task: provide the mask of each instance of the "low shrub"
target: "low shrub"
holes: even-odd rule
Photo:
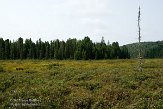
[[[1,65],[0,68],[0,72],[4,72],[4,69]]]
[[[52,76],[56,76],[58,73],[58,71],[48,71],[49,75]]]
[[[163,109],[163,100],[162,99],[158,99],[160,100],[157,100],[154,106],[154,108],[159,109]]]
[[[54,64],[49,64],[48,67],[49,70],[53,69],[52,68],[61,66],[63,65],[56,63],[52,63]]]
[[[4,92],[9,88],[15,83],[15,81],[14,77],[11,78],[7,80],[4,80],[0,85],[0,92]]]
[[[27,73],[32,74],[37,72],[34,70],[26,70],[25,73]]]
[[[77,109],[91,109],[93,102],[91,98],[82,98],[84,99],[80,99],[76,100],[76,101],[75,105]]]
[[[94,91],[102,87],[100,85],[99,83],[89,83],[87,84],[86,85],[86,89],[91,90],[89,91]]]

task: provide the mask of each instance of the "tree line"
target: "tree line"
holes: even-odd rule
[[[66,40],[68,41],[60,41],[59,39],[48,41],[42,41],[41,38],[35,42],[32,41],[31,38],[29,39],[18,38],[16,41],[12,41],[8,39],[4,40],[3,38],[0,38],[0,57],[1,61],[3,59],[60,59],[58,60],[67,59],[85,60],[92,59],[97,59],[95,60],[102,59],[123,59],[130,58],[127,47],[125,46],[120,47],[118,42],[114,42],[111,44],[107,43],[106,45],[104,38],[102,36],[101,42],[98,42],[94,43],[88,36],[81,40],[73,39],[70,38]]]
[[[146,45],[147,46],[151,45],[150,46],[150,48],[146,50],[145,57],[148,58],[163,58],[163,41],[156,41],[158,42],[154,42],[150,44]],[[153,45],[152,46],[152,44],[153,44]]]
[[[140,47],[141,45],[141,51],[143,58],[163,58],[163,41],[158,41],[154,42],[141,42]],[[128,49],[129,55],[130,53],[130,58],[137,58],[138,54],[138,43],[132,43],[134,44],[130,44],[126,45]]]

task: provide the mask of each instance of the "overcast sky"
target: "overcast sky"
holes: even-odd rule
[[[137,26],[137,17],[139,4],[141,6],[142,18],[141,16],[142,41],[152,41],[163,40],[163,0],[0,0],[0,37],[7,39],[15,40],[20,37],[25,38],[30,38],[34,41],[40,38],[47,41],[56,39],[65,40],[69,38],[73,38],[82,39],[86,36],[88,36],[95,42],[100,41],[102,36],[103,36],[106,42],[109,40],[110,42],[119,41],[120,45],[137,42],[137,36],[138,38],[137,31],[138,31]]]

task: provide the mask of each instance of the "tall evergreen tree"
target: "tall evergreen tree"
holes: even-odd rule
[[[4,53],[5,49],[5,44],[3,38],[0,38],[0,59],[4,59],[5,55]]]
[[[45,48],[46,46],[45,55],[45,59],[49,59],[50,57],[50,46],[49,42],[45,42]]]
[[[54,57],[55,59],[59,59],[59,50],[60,46],[60,42],[57,38],[57,40],[55,40],[54,45]]]
[[[89,37],[88,36],[86,37],[82,40],[82,55],[84,59],[92,59],[92,46],[93,44]]]
[[[5,56],[4,54],[5,58],[5,59],[9,59],[10,55],[10,46],[9,39],[5,40]]]
[[[111,54],[111,58],[115,59],[119,59],[120,57],[121,51],[119,45],[119,43],[117,42],[113,42],[112,45]]]
[[[50,59],[53,59],[54,57],[54,41],[51,41],[50,44]]]
[[[122,45],[121,52],[121,58],[125,59],[129,59],[130,57],[127,47],[124,45],[123,47]]]
[[[63,59],[65,58],[65,43],[66,42],[62,41],[60,43],[59,52],[58,50],[58,55],[59,57],[58,58],[62,60]]]
[[[19,37],[21,38],[18,38],[17,45],[17,55],[19,59],[23,59],[23,38]]]

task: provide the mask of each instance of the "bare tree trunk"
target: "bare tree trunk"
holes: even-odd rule
[[[139,6],[138,19],[138,41],[139,39],[138,47],[139,51],[138,49],[139,52],[138,57],[139,66],[138,64],[138,69],[141,73],[142,71],[142,55],[141,51],[142,53],[141,46],[141,33],[140,22],[141,18],[140,20],[141,14],[140,6]]]

